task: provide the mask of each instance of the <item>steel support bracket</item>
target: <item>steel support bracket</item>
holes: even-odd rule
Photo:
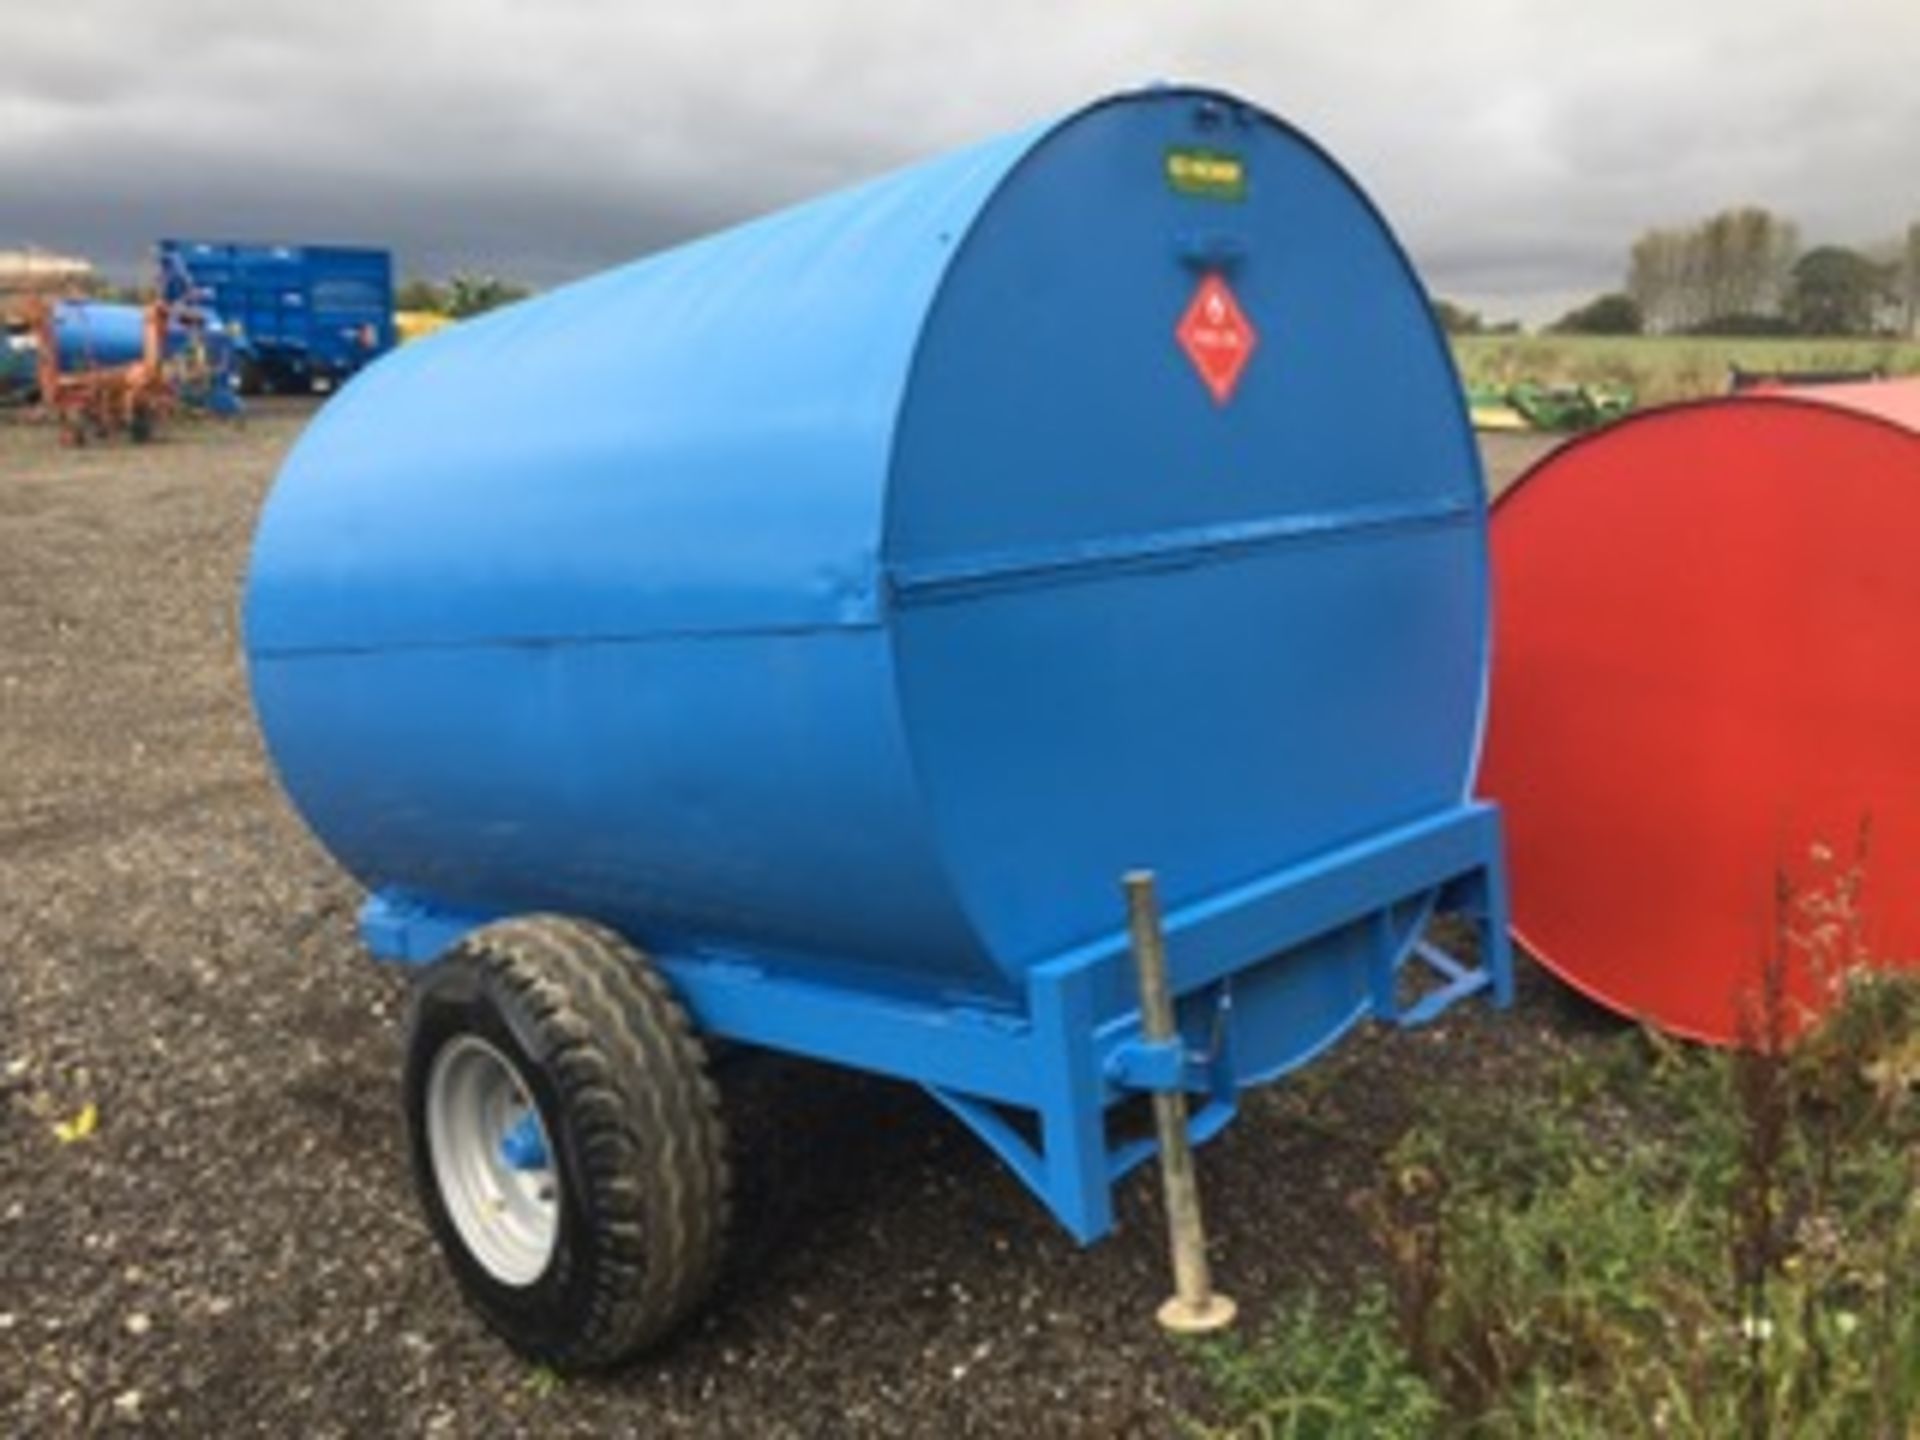
[[[1151,1041],[1137,1037],[1116,1047],[1106,1060],[1105,1073],[1109,1082],[1118,1089],[1145,1092],[1163,1092],[1182,1091],[1192,1088],[1195,1071],[1182,1040]]]

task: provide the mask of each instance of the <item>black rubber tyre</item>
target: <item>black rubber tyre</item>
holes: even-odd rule
[[[703,1046],[662,979],[640,952],[603,927],[559,916],[533,916],[490,924],[463,940],[423,975],[412,1001],[404,1089],[413,1173],[427,1218],[468,1301],[491,1328],[523,1355],[562,1372],[615,1366],[662,1337],[705,1298],[719,1267],[730,1215],[725,1133]],[[551,1156],[558,1225],[549,1260],[529,1284],[508,1283],[469,1246],[452,1216],[436,1170],[427,1115],[436,1059],[462,1037],[474,1037],[510,1062],[539,1113]]]

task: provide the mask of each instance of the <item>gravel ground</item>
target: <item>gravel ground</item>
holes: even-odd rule
[[[613,1378],[559,1383],[516,1362],[465,1313],[415,1212],[396,1107],[402,985],[355,948],[355,893],[286,810],[256,745],[237,656],[235,601],[258,500],[305,413],[281,406],[236,429],[186,427],[154,447],[63,450],[41,429],[0,424],[0,1434],[40,1436],[135,1427],[168,1434],[1153,1435],[1208,1405],[1194,1370],[1151,1320],[1166,1285],[1155,1181],[1143,1174],[1123,1188],[1119,1235],[1082,1252],[944,1112],[909,1088],[776,1060],[741,1062],[727,1078],[743,1193],[735,1262],[716,1304],[671,1347]],[[1522,1084],[1566,1042],[1565,1002],[1533,981],[1516,1016],[1467,1015],[1417,1035],[1359,1035],[1293,1082],[1264,1091],[1201,1162],[1221,1281],[1255,1320],[1303,1283],[1351,1279],[1370,1254],[1349,1203],[1431,1089],[1449,1083]],[[1496,436],[1489,466],[1504,481],[1540,444]],[[91,1105],[98,1129],[65,1143],[55,1133]]]
[[[1523,432],[1492,432],[1480,434],[1479,440],[1489,491],[1497,497],[1508,488],[1530,467],[1546,456],[1562,442],[1556,437]]]

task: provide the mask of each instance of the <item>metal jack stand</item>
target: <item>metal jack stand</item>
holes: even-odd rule
[[[1179,1087],[1155,1090],[1152,1098],[1164,1186],[1175,1292],[1158,1310],[1158,1322],[1169,1331],[1188,1334],[1213,1332],[1230,1324],[1237,1313],[1234,1301],[1213,1289],[1188,1124],[1186,1094]],[[1151,871],[1133,871],[1124,877],[1132,947],[1138,972],[1143,1038],[1149,1047],[1181,1044],[1169,985],[1164,939],[1154,877]]]

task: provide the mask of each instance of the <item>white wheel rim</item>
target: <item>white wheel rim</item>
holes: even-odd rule
[[[427,1087],[425,1118],[433,1174],[442,1203],[469,1252],[498,1282],[514,1286],[529,1286],[546,1270],[556,1248],[559,1226],[558,1179],[546,1126],[517,1067],[495,1048],[473,1035],[461,1035],[444,1046],[434,1060]],[[529,1125],[536,1129],[545,1165],[517,1166],[508,1155],[509,1136]]]

